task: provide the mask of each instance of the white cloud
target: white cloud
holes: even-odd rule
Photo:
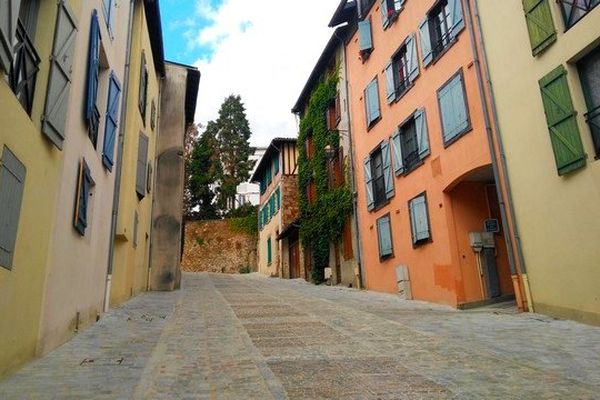
[[[253,145],[266,145],[275,136],[296,136],[296,122],[291,110],[317,60],[333,31],[327,25],[340,0],[225,0],[221,6],[214,9],[207,0],[198,0],[197,9],[204,17],[213,23],[197,33],[195,45],[214,49],[211,59],[201,59],[196,64],[202,72],[196,117],[197,122],[203,123],[216,118],[222,101],[230,94],[240,94],[245,104],[253,135],[251,141]]]

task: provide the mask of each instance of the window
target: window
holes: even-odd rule
[[[444,52],[455,40],[464,27],[464,23],[462,11],[461,0],[441,0],[428,13],[425,19],[420,26],[420,31],[423,62],[424,66],[428,66],[432,62],[438,59]]]
[[[571,27],[591,11],[595,7],[600,4],[600,0],[560,0],[556,1],[560,4],[565,24],[567,29]]]
[[[145,197],[147,190],[146,184],[147,182],[148,149],[149,140],[147,136],[140,132],[139,136],[138,147],[137,167],[136,178],[136,193],[138,194],[139,200]]]
[[[344,175],[344,161],[343,148],[340,147],[335,154],[335,156],[330,160],[328,160],[328,166],[329,188],[334,189],[343,186],[345,182]]]
[[[372,34],[371,25],[371,20],[369,19],[367,20],[363,20],[358,23],[359,41],[359,53],[363,60],[367,60],[373,50]]]
[[[404,123],[398,129],[392,137],[391,143],[392,147],[392,153],[394,157],[394,170],[396,175],[409,172],[419,166],[424,158],[430,154],[427,123],[425,109],[420,109]]]
[[[311,159],[314,157],[315,151],[314,143],[312,133],[313,132],[309,132],[306,137],[305,142],[305,149],[306,157],[307,159]]]
[[[114,162],[114,149],[118,123],[118,117],[121,88],[120,84],[115,74],[111,72],[109,80],[109,88],[107,106],[103,152],[102,161],[104,166],[111,172]]]
[[[23,193],[24,189],[26,174],[26,168],[14,154],[6,147],[4,146],[0,161],[0,207],[2,211],[0,215],[0,266],[10,270],[13,265],[13,259],[18,231]]]
[[[587,106],[587,112],[585,116],[591,130],[596,159],[600,158],[600,46],[584,58],[577,64],[582,84]]]
[[[268,203],[269,211],[271,216],[274,216],[276,212],[275,201],[275,197],[272,195],[269,200]]]
[[[307,184],[305,189],[306,191],[307,201],[309,205],[311,205],[315,203],[317,195],[316,186],[315,180],[312,177],[309,182]]]
[[[154,98],[151,102],[151,118],[150,122],[151,124],[151,128],[154,132],[156,126],[157,110],[155,101]]]
[[[533,56],[538,55],[556,41],[556,32],[550,8],[549,0],[523,0],[523,5]]]
[[[385,69],[386,82],[387,100],[389,104],[401,97],[408,89],[419,74],[419,66],[417,57],[416,40],[414,34],[409,36],[389,62]]]
[[[341,119],[340,99],[339,92],[333,101],[332,101],[327,110],[327,128],[330,130],[334,130],[338,125]]]
[[[366,88],[364,92],[364,98],[366,117],[367,127],[369,128],[377,122],[380,118],[380,108],[378,88],[378,82],[377,77],[369,83]]]
[[[431,237],[430,233],[428,212],[426,194],[424,193],[409,201],[409,211],[411,224],[412,240],[414,246],[430,241]]]
[[[90,31],[90,38],[88,58],[87,85],[86,110],[86,120],[88,124],[88,135],[94,147],[96,147],[97,143],[100,119],[100,112],[97,106],[97,101],[99,81],[100,55],[100,34],[97,13],[95,9],[92,14],[92,19]]]
[[[112,19],[114,10],[113,5],[114,4],[113,0],[103,0],[103,10],[107,27],[109,32],[112,37]]]
[[[280,170],[280,166],[279,153],[278,153],[274,156],[273,161],[273,175],[276,176],[278,175]]]
[[[437,93],[442,123],[442,130],[444,145],[449,145],[470,129],[470,123],[467,106],[462,70],[461,70],[440,88]]]
[[[152,188],[153,176],[153,170],[152,165],[149,161],[147,171],[147,193],[150,193]]]
[[[381,3],[380,8],[383,28],[385,29],[389,26],[396,20],[399,13],[402,9],[405,0],[380,0]]]
[[[272,165],[269,165],[267,168],[265,173],[266,177],[266,186],[268,189],[268,187],[272,182]]]
[[[89,168],[84,160],[82,160],[79,167],[78,182],[76,200],[74,220],[74,227],[81,236],[85,236],[85,232],[88,225],[89,209],[89,200],[91,196],[91,190],[94,183],[91,177]]]
[[[364,169],[367,200],[367,206],[369,211],[379,208],[394,196],[394,186],[389,145],[389,141],[386,140],[367,157],[364,161]]]
[[[390,214],[388,214],[378,219],[377,220],[377,230],[379,253],[380,259],[385,259],[393,256],[393,249],[391,229],[391,225]]]
[[[44,111],[41,130],[45,135],[58,149],[62,149],[65,136],[66,110],[68,106],[72,75],[73,57],[77,31],[75,19],[71,14],[64,1],[62,0],[58,4],[56,23],[50,68]]]
[[[281,195],[280,188],[277,188],[275,192],[275,201],[276,213],[281,207]]]
[[[39,1],[29,0],[23,0],[20,5],[18,17],[14,26],[7,29],[17,29],[11,35],[14,39],[12,50],[10,56],[12,62],[8,68],[8,82],[12,90],[19,101],[28,114],[31,114],[37,76],[39,69],[39,65],[41,60],[34,46],[34,41],[37,22],[37,17],[39,6]],[[19,7],[17,3],[13,7]]]
[[[270,236],[267,240],[267,264],[270,265],[272,264],[272,241]]]
[[[146,61],[145,53],[142,52],[142,56],[140,74],[139,99],[139,108],[144,126],[145,126],[146,121],[147,98],[148,84],[148,73]]]
[[[586,162],[586,156],[583,147],[576,119],[576,113],[573,107],[572,101],[567,81],[566,71],[562,64],[539,81],[544,109],[549,130],[552,147],[559,175],[561,176],[585,166]]]

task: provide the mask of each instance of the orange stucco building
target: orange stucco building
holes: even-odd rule
[[[477,43],[471,35],[468,1],[450,0],[393,1],[343,0],[330,24],[348,23],[355,30],[346,45],[351,127],[355,149],[358,208],[363,259],[362,272],[366,288],[392,293],[401,292],[405,297],[463,307],[506,298],[514,294],[511,272],[512,260],[508,253],[496,181],[499,172],[494,167],[490,144],[494,131],[485,115],[487,107],[482,95],[485,89],[477,72]]]

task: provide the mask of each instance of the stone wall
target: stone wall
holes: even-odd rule
[[[298,175],[287,175],[282,177],[282,208],[283,212],[282,217],[282,229],[284,229],[290,224],[294,222],[299,216],[299,204],[298,181]]]
[[[212,272],[233,274],[239,273],[241,268],[249,267],[252,272],[257,271],[257,236],[233,230],[228,220],[215,220],[213,221],[187,221],[185,225],[185,239],[182,266],[182,270],[188,272]]]

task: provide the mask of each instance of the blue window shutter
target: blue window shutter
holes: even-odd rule
[[[407,69],[408,67],[408,80],[412,83],[418,76],[420,72],[419,69],[418,55],[417,54],[416,38],[415,34],[411,34],[407,40],[406,43]]]
[[[425,67],[431,63],[433,59],[433,55],[431,41],[430,36],[429,21],[427,16],[424,21],[420,24],[419,28],[420,36],[421,49],[423,65]]]
[[[382,23],[383,28],[386,29],[390,24],[390,19],[388,13],[387,0],[380,0],[380,7]]]
[[[379,249],[379,253],[380,257],[385,257],[389,256],[393,254],[392,240],[391,235],[391,230],[390,215],[385,215],[387,216],[382,217],[377,220],[377,228]]]
[[[377,79],[372,80],[365,90],[365,94],[364,98],[366,110],[366,114],[367,126],[369,126],[376,120],[380,117],[380,106],[378,92],[378,83]]]
[[[136,191],[140,198],[144,198],[146,194],[147,190],[146,183],[147,185],[147,170],[148,158],[149,138],[141,132],[139,133],[138,148],[138,154],[136,168],[137,166],[136,175]]]
[[[392,151],[394,167],[394,171],[396,175],[400,175],[400,174],[404,173],[405,169],[403,161],[400,130],[397,128],[392,135],[390,143]]]
[[[396,98],[395,82],[394,75],[394,71],[393,62],[390,60],[386,66],[385,69],[386,86],[386,90],[387,100],[388,104],[393,102]]]
[[[460,32],[464,27],[464,22],[462,10],[461,0],[448,0],[450,24],[449,23],[450,38],[451,40],[455,38]]]
[[[118,117],[121,87],[119,82],[114,72],[111,72],[109,80],[109,87],[105,127],[105,131],[102,162],[104,166],[111,171],[114,163],[114,155],[115,141],[118,124]]]
[[[359,50],[362,52],[370,52],[373,48],[372,37],[371,24],[370,20],[364,20],[359,22],[358,26],[359,32]]]
[[[438,94],[442,123],[442,130],[444,143],[446,143],[464,131],[469,125],[466,100],[464,94],[462,74],[458,74],[448,82],[443,88],[439,90]]]
[[[385,139],[381,145],[382,160],[383,168],[384,180],[386,192],[386,197],[388,200],[394,196],[394,175],[392,170],[391,155],[389,141]]]
[[[415,122],[416,132],[418,151],[420,159],[424,159],[428,155],[430,154],[430,149],[428,135],[428,128],[426,114],[425,109],[421,107],[415,114],[414,118]]]
[[[74,224],[75,229],[84,237],[88,222],[88,204],[90,191],[92,183],[92,180],[89,168],[84,159],[80,163],[78,178],[77,194],[76,201]]]
[[[364,175],[366,192],[367,206],[368,210],[371,211],[374,209],[375,203],[374,201],[373,184],[371,168],[371,162],[370,157],[366,157],[363,162],[364,166]]]
[[[410,201],[409,206],[413,244],[415,244],[419,242],[430,238],[430,231],[428,219],[426,196],[422,195]]]
[[[100,36],[99,25],[98,21],[97,10],[93,10],[92,14],[90,32],[90,38],[88,60],[87,87],[86,108],[86,118],[89,122],[93,120],[96,108],[96,104],[98,87]]]
[[[12,268],[13,259],[16,242],[26,175],[26,168],[8,148],[4,147],[0,164],[0,211],[0,252],[0,266],[8,269]]]

